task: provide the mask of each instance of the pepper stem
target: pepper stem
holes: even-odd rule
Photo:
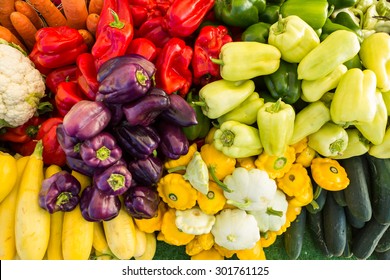
[[[213,63],[223,66],[224,64],[223,60],[221,59],[214,58],[210,57],[210,59]]]
[[[216,174],[215,173],[215,166],[209,166],[208,170],[214,182],[221,188],[225,191],[229,193],[233,192],[231,191],[233,190],[229,189],[227,185],[217,178]]]
[[[286,30],[287,19],[283,19],[282,15],[280,14],[276,25],[275,26],[272,30],[272,32],[276,35],[278,35],[284,33]]]
[[[202,101],[192,101],[191,103],[197,106],[204,107],[206,107],[206,102]]]
[[[234,143],[235,135],[232,131],[228,130],[224,130],[221,135],[220,140],[223,144],[223,146],[227,147],[231,147]]]
[[[125,23],[121,21],[120,20],[118,15],[113,9],[109,8],[109,10],[114,19],[114,21],[109,23],[109,26],[114,28],[121,29],[125,26]]]
[[[111,188],[111,189],[115,191],[124,187],[125,185],[125,176],[121,175],[123,174],[118,174],[114,173],[113,174],[112,173],[107,181],[107,182]]]
[[[284,216],[283,215],[283,211],[273,209],[272,207],[268,207],[266,211],[266,212],[268,215],[272,215],[280,217]]]
[[[280,111],[281,109],[281,104],[282,106],[281,102],[282,102],[280,97],[279,99],[270,106],[269,105],[266,109],[266,112],[271,113],[276,113]]]
[[[96,158],[97,158],[102,161],[107,160],[105,159],[109,158],[111,151],[105,146],[103,146],[97,150],[96,153]]]
[[[329,149],[332,154],[336,152],[339,154],[342,150],[342,149],[344,146],[344,140],[340,139],[337,140],[333,142],[329,145]]]
[[[65,204],[69,202],[69,201],[72,196],[73,195],[69,192],[63,192],[59,194],[56,201],[56,205],[60,206]]]
[[[142,70],[138,70],[137,72],[136,70],[135,76],[138,83],[139,84],[143,86],[146,86],[146,82],[148,81],[149,77],[145,75],[145,74]]]

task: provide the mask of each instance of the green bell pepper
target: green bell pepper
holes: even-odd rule
[[[185,127],[182,128],[183,131],[187,138],[191,141],[198,139],[204,138],[210,130],[211,122],[209,118],[203,114],[201,107],[192,103],[196,100],[194,100],[192,91],[191,91],[187,94],[186,98],[187,102],[194,108],[196,114],[197,124]]]
[[[328,0],[329,5],[333,5],[335,10],[351,7],[352,7],[357,4],[358,0]]]
[[[215,63],[220,64],[220,74],[223,79],[231,81],[238,81],[251,79],[255,77],[270,74],[276,71],[279,67],[281,54],[278,48],[268,44],[258,42],[240,41],[235,41],[224,44],[220,50],[219,59],[210,58]]]
[[[365,138],[364,137],[358,129],[354,128],[347,128],[346,131],[348,135],[348,143],[346,148],[341,155],[332,156],[331,158],[336,159],[343,159],[362,155],[368,152],[368,151],[370,147],[370,142]]]
[[[266,0],[216,0],[214,6],[214,12],[217,19],[228,25],[240,27],[247,27],[259,21],[259,14],[265,10],[266,6]]]
[[[323,125],[320,129],[313,133],[308,136],[308,146],[313,149],[321,155],[325,157],[330,157],[340,155],[344,152],[348,144],[348,134],[344,128],[332,122],[328,122]]]
[[[202,87],[199,92],[199,96],[200,100],[198,102],[194,102],[194,104],[201,106],[203,114],[212,119],[216,119],[221,116],[232,110],[238,106],[253,93],[255,89],[255,83],[251,80],[244,80],[236,82],[229,81],[222,79],[220,79],[207,84]]]
[[[296,115],[294,125],[294,130],[293,135],[290,142],[290,145],[294,144],[300,141],[311,134],[317,131],[326,123],[330,121],[330,114],[329,109],[324,103],[320,101],[315,101],[317,102],[310,103],[300,111]]]
[[[223,122],[219,129],[216,130],[214,134],[214,141],[213,141],[215,148],[225,154],[226,156],[234,158],[242,158],[246,157],[259,155],[262,151],[262,145],[260,140],[259,133],[258,129],[252,126],[247,125],[236,121],[231,120],[229,121]]]
[[[320,44],[320,40],[314,29],[298,16],[292,15],[284,18],[280,16],[277,22],[271,25],[268,39],[268,43],[276,47],[280,50],[282,59],[288,62],[294,63],[298,63],[312,50]]]
[[[226,121],[230,120],[234,120],[244,124],[251,125],[255,123],[257,119],[257,113],[259,109],[264,103],[264,99],[260,97],[257,92],[254,92],[237,107],[231,111],[223,115],[217,119],[218,123],[221,124]]]
[[[374,72],[368,69],[364,70],[353,68],[347,71],[341,78],[337,87],[330,105],[331,118],[334,123],[345,126],[371,122],[373,121],[377,110],[376,83],[376,78]]]
[[[261,143],[262,143],[265,153],[272,156],[280,156],[284,154],[291,140],[293,134],[295,117],[295,109],[289,104],[284,103],[280,98],[275,102],[267,102],[258,110],[257,119],[257,123],[259,131]]]
[[[355,124],[355,126],[362,134],[365,138],[375,145],[379,145],[383,140],[387,125],[388,118],[388,114],[386,106],[381,92],[377,90],[376,94],[376,107],[377,107],[374,119],[371,122]]]
[[[247,27],[241,35],[241,40],[244,41],[254,41],[262,43],[268,43],[269,29],[271,25],[271,24],[263,22],[259,22],[254,24]]]
[[[291,63],[281,60],[279,68],[273,73],[269,75],[264,76],[264,82],[270,93],[275,99],[281,98],[284,102],[289,104],[293,104],[300,98],[301,94],[301,80],[298,80],[297,76],[297,63]]]
[[[280,12],[284,18],[290,15],[296,15],[303,19],[306,22],[315,30],[322,28],[325,22],[328,17],[328,9],[329,5],[327,0],[289,0],[284,2],[281,6]]]
[[[345,62],[344,65],[349,69],[353,68],[357,68],[362,69],[362,64],[359,56],[358,54],[356,55],[351,59]]]
[[[275,23],[278,20],[279,16],[280,5],[274,4],[269,4],[268,2],[270,1],[267,1],[267,3],[265,10],[259,15],[259,21],[271,24]]]

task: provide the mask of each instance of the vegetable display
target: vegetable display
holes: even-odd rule
[[[65,1],[20,1],[5,4],[0,16],[0,259],[43,259],[84,260],[88,259],[143,260],[158,258],[157,246],[181,247],[186,259],[224,259],[257,260],[272,259],[271,249],[280,245],[286,259],[304,259],[302,252],[305,234],[314,240],[319,259],[389,259],[388,237],[390,218],[390,127],[390,75],[388,64],[390,47],[389,2],[384,0],[358,1],[295,0],[277,1],[168,0],[160,1],[111,0]]]

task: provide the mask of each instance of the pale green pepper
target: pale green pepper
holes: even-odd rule
[[[280,98],[275,102],[267,102],[258,110],[257,119],[257,123],[261,142],[266,153],[272,156],[280,156],[284,154],[292,138],[294,128],[295,114],[294,108],[289,104],[284,103]]]
[[[377,86],[381,91],[385,92],[390,90],[390,67],[388,67],[390,60],[390,34],[382,32],[378,32],[369,36],[363,40],[360,50],[359,55],[361,59],[363,66],[373,71],[377,78]]]
[[[379,158],[390,158],[390,128],[389,126],[386,130],[382,143],[381,143],[378,145],[372,145],[368,151],[368,155],[369,154],[372,156]]]
[[[253,93],[255,89],[255,83],[251,80],[246,80],[234,82],[221,79],[207,84],[200,89],[199,94],[200,102],[193,102],[197,105],[201,106],[203,114],[211,119],[215,119],[223,115],[232,110],[238,106]]]
[[[348,135],[348,143],[346,148],[341,155],[332,156],[331,158],[336,159],[343,159],[362,155],[368,152],[368,151],[370,147],[370,143],[361,133],[358,129],[354,128],[347,128],[346,131]]]
[[[315,132],[321,128],[324,124],[330,121],[330,114],[329,109],[324,103],[320,101],[315,101],[317,102],[310,103],[300,111],[296,115],[294,125],[294,130],[292,138],[290,142],[290,145],[294,144],[300,141],[309,135]]]
[[[383,92],[382,91],[382,96],[384,100],[385,105],[386,105],[388,116],[390,116],[390,89],[389,91]]]
[[[344,152],[347,147],[348,143],[348,135],[345,129],[339,125],[329,122],[325,124],[317,131],[308,136],[308,146],[316,151],[316,152],[325,157],[332,157],[340,155]]]
[[[282,59],[291,63],[298,63],[313,49],[321,43],[319,37],[313,28],[302,19],[295,15],[291,15],[284,18],[280,16],[278,21],[270,27],[268,39],[268,43],[276,47],[280,50]]]
[[[369,69],[363,70],[356,68],[351,68],[342,77],[335,91],[330,107],[331,118],[334,123],[346,126],[353,124],[366,123],[373,121],[377,109],[376,86],[376,80],[375,73]]]
[[[362,134],[368,140],[375,145],[379,145],[383,140],[386,129],[388,118],[388,114],[386,106],[381,92],[377,90],[376,94],[376,111],[374,119],[371,122],[354,124],[355,126]]]
[[[231,120],[229,121],[223,122],[219,129],[216,130],[214,134],[214,139],[213,143],[216,149],[220,151],[224,154],[229,157],[236,158],[241,158],[259,155],[263,150],[259,135],[258,129],[252,126],[247,125],[236,121]]]
[[[314,102],[321,99],[322,96],[327,92],[336,88],[341,78],[346,72],[349,69],[344,64],[340,64],[339,66],[330,73],[324,77],[314,80],[302,80],[301,86],[302,90],[302,94],[301,97],[303,101],[310,102]]]
[[[271,45],[254,41],[233,41],[235,42],[230,42],[223,45],[220,51],[219,59],[210,59],[215,63],[220,64],[220,74],[223,79],[231,81],[237,81],[251,79],[255,77],[270,74],[276,71],[279,67],[281,55],[279,49]]]
[[[229,120],[233,120],[249,125],[251,125],[255,123],[257,119],[257,112],[264,103],[264,99],[260,97],[257,92],[254,92],[237,107],[231,111],[223,115],[217,119],[220,124],[224,122]]]

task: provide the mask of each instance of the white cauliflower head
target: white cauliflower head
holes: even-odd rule
[[[40,100],[45,94],[45,82],[43,77],[40,72],[36,69],[32,61],[22,52],[15,47],[12,46],[3,40],[1,40],[0,43],[0,128],[7,127],[15,127],[23,124],[29,120],[36,113]]]

